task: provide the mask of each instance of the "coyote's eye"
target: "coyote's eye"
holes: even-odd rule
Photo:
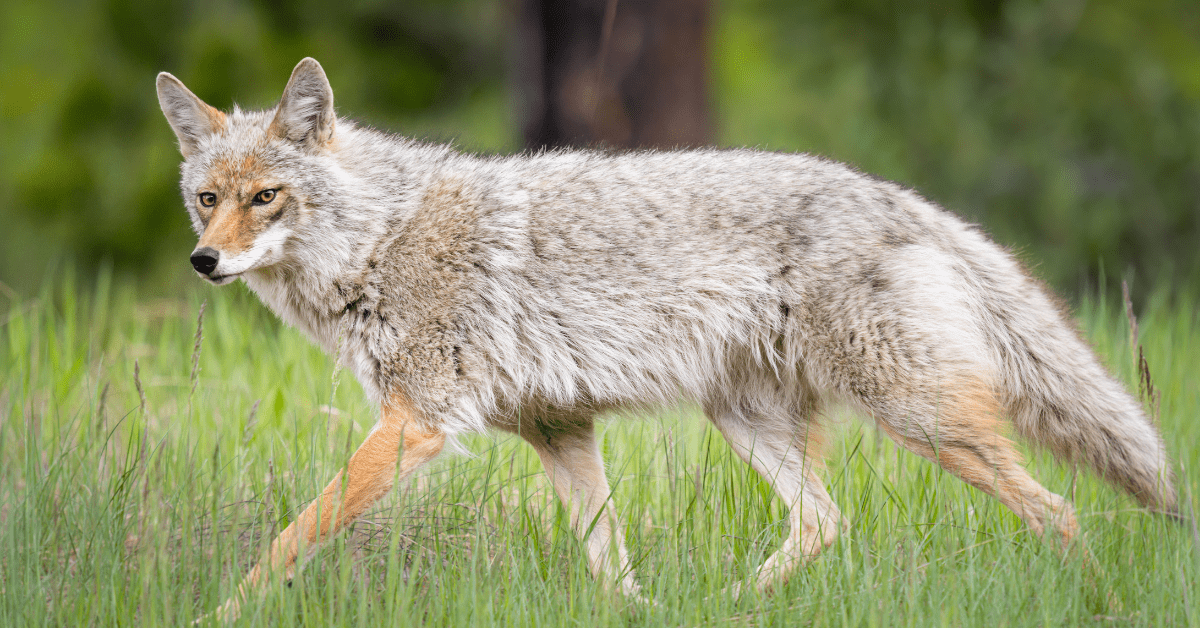
[[[211,207],[215,205],[216,199],[215,194],[208,192],[203,192],[198,195],[199,201],[203,206],[207,207]]]
[[[273,201],[277,192],[272,189],[266,189],[257,193],[253,199],[253,202],[257,204],[267,204]]]

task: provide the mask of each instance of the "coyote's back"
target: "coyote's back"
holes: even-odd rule
[[[170,75],[159,76],[159,99],[185,154],[181,188],[201,242],[190,259],[199,274],[217,285],[241,278],[271,307],[351,368],[381,408],[381,420],[340,477],[273,545],[269,565],[291,570],[301,538],[322,539],[385,493],[392,480],[435,456],[447,436],[491,427],[518,433],[537,450],[585,541],[593,571],[637,596],[593,434],[593,415],[600,410],[686,400],[697,402],[739,455],[767,478],[792,511],[790,536],[759,571],[758,585],[767,587],[832,541],[846,522],[815,474],[823,404],[849,400],[895,440],[1004,502],[1036,530],[1066,542],[1078,532],[1070,504],[1029,477],[1006,435],[1010,430],[1068,460],[1083,462],[1148,506],[1169,511],[1175,499],[1163,443],[1138,404],[1103,368],[1041,286],[978,230],[902,187],[815,157],[744,150],[610,153],[566,151],[486,159],[359,128],[333,114],[332,93],[321,67],[309,58],[298,66],[273,111],[220,113],[204,104]],[[231,611],[264,569],[256,567],[226,608]]]

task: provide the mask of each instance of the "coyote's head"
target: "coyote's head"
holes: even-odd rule
[[[160,106],[177,136],[184,159],[181,184],[184,201],[200,239],[189,259],[197,273],[216,285],[226,284],[248,271],[287,262],[289,243],[297,233],[314,227],[309,211],[323,191],[319,184],[327,168],[321,157],[333,142],[335,121],[332,91],[320,64],[308,57],[297,65],[276,108],[265,112],[242,112],[235,107],[228,115],[204,103],[170,73],[158,74],[157,89]]]

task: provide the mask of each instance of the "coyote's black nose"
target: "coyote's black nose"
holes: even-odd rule
[[[206,275],[210,274],[217,267],[219,256],[219,252],[210,247],[204,247],[193,252],[190,258],[190,260],[195,270],[199,273]]]

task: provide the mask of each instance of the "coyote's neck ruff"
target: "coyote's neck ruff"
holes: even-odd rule
[[[206,105],[169,74],[159,75],[159,100],[185,155],[182,194],[200,240],[191,260],[199,275],[219,285],[241,278],[275,311],[349,366],[382,409],[380,421],[338,480],[279,539],[225,608],[230,613],[268,566],[291,571],[300,546],[324,538],[384,494],[391,482],[437,454],[447,436],[494,427],[519,433],[536,448],[587,544],[590,565],[598,575],[637,596],[591,427],[596,410],[689,400],[699,404],[738,454],[769,480],[792,511],[790,536],[760,570],[757,584],[766,588],[831,542],[846,523],[815,474],[822,403],[843,399],[864,412],[896,441],[1001,500],[1034,528],[1066,543],[1077,533],[1071,506],[1026,474],[1003,426],[1069,460],[1083,462],[1148,506],[1170,510],[1175,498],[1163,444],[1137,402],[1107,374],[1044,291],[1007,253],[970,226],[907,189],[816,157],[745,150],[628,153],[564,152],[484,158],[360,128],[334,116],[332,90],[319,64],[308,58],[297,66],[278,105],[271,111],[222,113]]]

